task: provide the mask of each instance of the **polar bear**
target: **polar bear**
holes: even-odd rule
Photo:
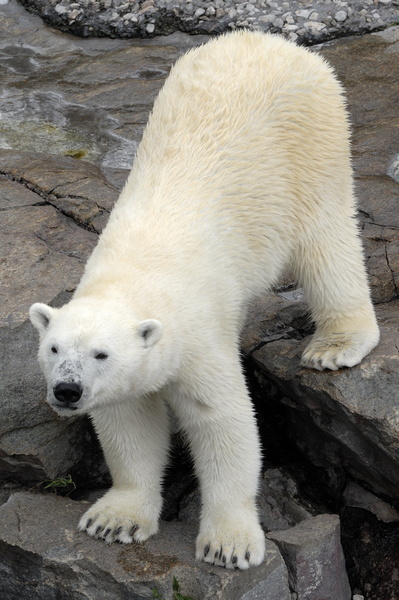
[[[301,358],[304,367],[335,369],[356,364],[377,345],[379,334],[371,302],[355,217],[347,117],[341,87],[324,59],[279,37],[260,33],[239,32],[225,35],[187,53],[176,63],[155,103],[131,173],[71,301],[59,310],[37,302],[30,308],[30,320],[40,333],[39,360],[48,382],[48,403],[61,415],[89,414],[98,434],[113,480],[113,487],[82,516],[78,529],[108,542],[141,542],[157,532],[162,503],[161,488],[169,441],[166,403],[171,406],[187,436],[201,488],[202,506],[200,529],[196,544],[196,558],[223,567],[244,569],[262,563],[266,545],[257,512],[256,500],[261,459],[257,428],[240,361],[239,338],[249,301],[276,283],[285,266],[291,264],[308,300],[317,331]]]

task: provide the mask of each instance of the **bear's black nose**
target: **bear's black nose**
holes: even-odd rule
[[[56,385],[53,390],[54,395],[58,401],[65,403],[73,403],[78,402],[82,394],[82,389],[80,385],[75,383],[71,383],[61,382]]]

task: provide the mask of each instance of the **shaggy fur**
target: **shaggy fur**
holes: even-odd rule
[[[302,365],[318,369],[356,365],[378,343],[379,335],[369,293],[355,217],[347,117],[341,88],[329,66],[318,56],[277,36],[243,32],[224,36],[190,52],[177,62],[157,99],[131,173],[71,302],[58,311],[40,303],[31,306],[31,320],[41,334],[39,358],[48,382],[48,401],[61,415],[89,413],[96,427],[113,479],[113,488],[83,515],[78,528],[106,541],[143,541],[156,532],[161,508],[161,482],[168,449],[168,427],[164,401],[171,405],[188,437],[201,487],[203,505],[196,557],[221,566],[245,568],[262,563],[265,550],[264,535],[257,516],[256,498],[261,461],[257,430],[239,359],[239,337],[249,301],[274,284],[285,267],[290,264],[307,296],[317,331],[303,354]],[[56,390],[59,383],[81,391],[81,397],[65,401]]]

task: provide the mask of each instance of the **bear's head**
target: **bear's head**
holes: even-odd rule
[[[68,304],[58,309],[39,303],[32,304],[29,312],[30,320],[40,334],[39,363],[46,378],[48,387],[47,400],[57,413],[64,416],[83,414],[112,402],[123,401],[159,389],[160,359],[158,348],[163,329],[162,325],[156,318],[139,321],[129,314],[125,308],[111,303],[94,301],[90,299],[74,299]]]

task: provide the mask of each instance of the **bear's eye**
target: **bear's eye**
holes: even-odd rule
[[[103,352],[99,352],[95,354],[95,359],[102,360],[104,360],[108,358],[108,354],[107,354]]]
[[[53,346],[51,348],[51,352],[55,354],[59,353],[58,352],[58,351],[57,347]]]

